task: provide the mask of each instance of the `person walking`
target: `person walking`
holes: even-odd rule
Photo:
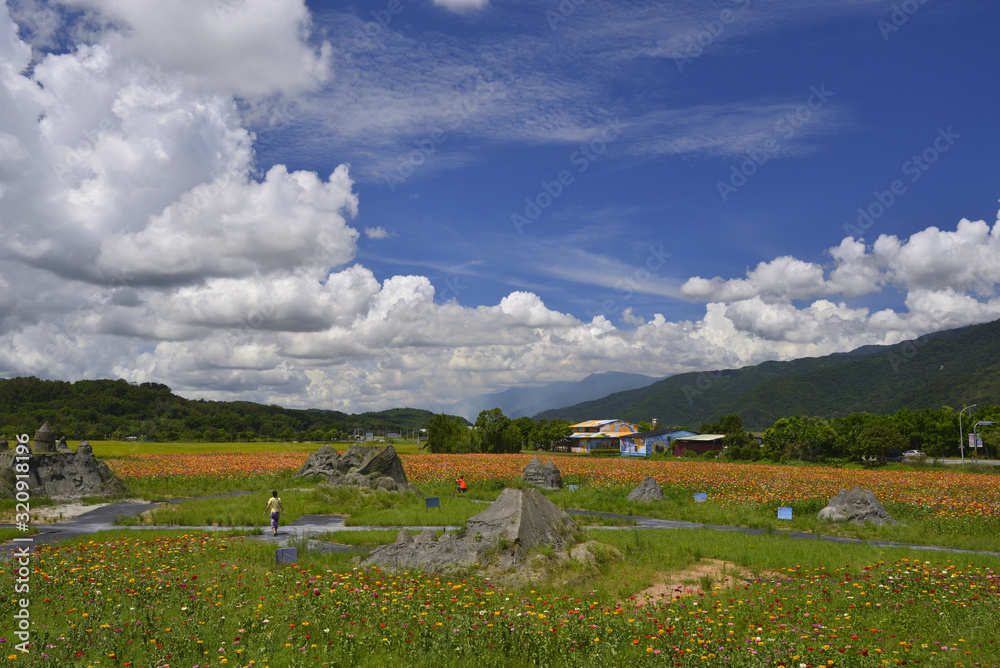
[[[463,476],[460,475],[457,480],[458,488],[459,493],[465,493],[467,490],[467,486]]]
[[[272,490],[272,496],[267,502],[265,509],[265,514],[269,514],[273,535],[276,536],[280,515],[283,511],[283,507],[281,499],[278,496],[277,490]]]

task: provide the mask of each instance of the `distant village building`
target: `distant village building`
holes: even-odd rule
[[[693,452],[700,454],[711,451],[721,452],[723,449],[723,444],[724,434],[701,434],[678,438],[674,441],[673,448],[673,452],[675,456],[683,456],[688,452]]]
[[[647,456],[659,453],[670,452],[672,443],[679,438],[695,436],[696,432],[680,429],[661,428],[648,431],[634,433],[621,438],[621,456]]]
[[[635,433],[638,429],[633,425],[622,420],[607,419],[603,420],[591,420],[569,426],[572,432],[569,438],[571,452],[586,453],[594,450],[621,449],[622,437]]]

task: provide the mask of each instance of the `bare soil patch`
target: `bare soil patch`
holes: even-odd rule
[[[702,559],[681,570],[658,573],[660,580],[632,597],[636,605],[642,605],[646,603],[656,603],[662,600],[671,600],[719,588],[729,588],[751,581],[756,578],[749,570],[727,561],[711,559]]]

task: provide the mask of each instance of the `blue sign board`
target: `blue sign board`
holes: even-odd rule
[[[430,497],[426,499],[426,508],[428,509],[436,507],[440,507],[439,497]]]
[[[289,564],[293,564],[297,563],[297,548],[278,548],[276,551],[276,562],[278,565]]]
[[[697,502],[703,502],[707,501],[707,493],[695,493],[694,496],[694,500]]]
[[[778,507],[778,519],[788,520],[792,520],[792,508],[788,507]]]

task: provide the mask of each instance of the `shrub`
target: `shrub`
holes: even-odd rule
[[[620,449],[616,448],[612,448],[610,449],[596,449],[588,451],[588,456],[593,457],[615,457],[620,456]]]

